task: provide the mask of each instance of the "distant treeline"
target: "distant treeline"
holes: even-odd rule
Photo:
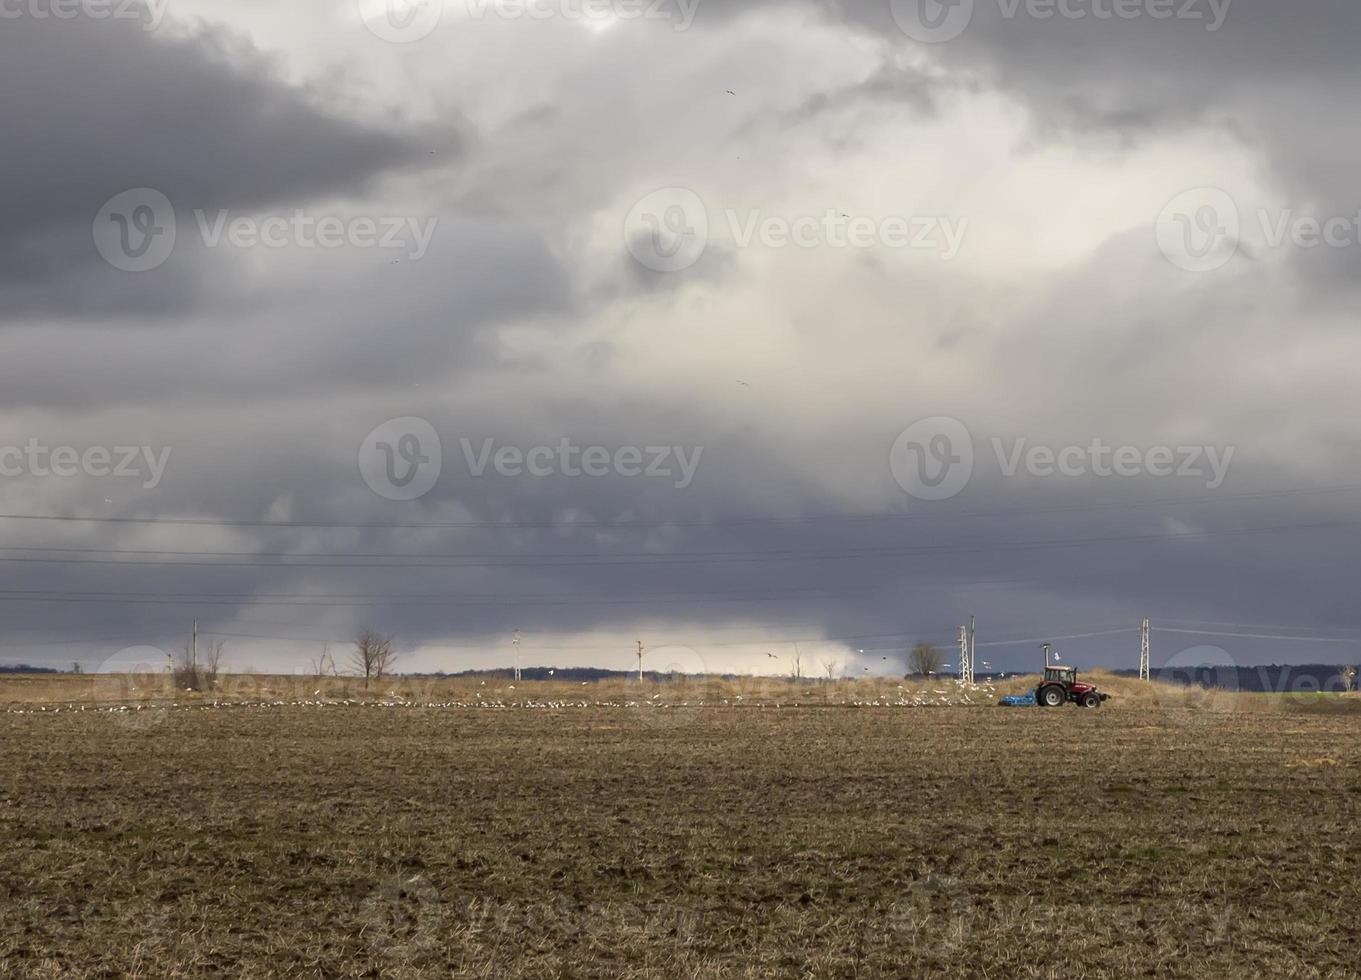
[[[1255,666],[1223,666],[1154,668],[1153,678],[1165,682],[1252,692],[1297,693],[1315,691],[1341,691],[1347,688],[1340,672],[1346,665],[1273,665]],[[1138,678],[1138,670],[1116,670],[1117,676]]]
[[[56,674],[62,672],[56,668],[37,667],[24,664],[10,665],[6,665],[0,664],[0,674]]]
[[[1154,668],[1153,677],[1161,682],[1253,692],[1277,692],[1341,691],[1345,688],[1340,672],[1343,665],[1310,664],[1249,666]],[[584,667],[557,668],[526,667],[521,670],[523,680],[589,681],[637,679],[637,671]],[[438,672],[418,676],[502,679],[513,677],[513,669],[473,670],[452,673]],[[684,675],[644,670],[644,677],[654,682]],[[977,681],[996,680],[1016,673],[989,672],[976,674]],[[1138,670],[1112,670],[1118,677],[1138,678]],[[740,674],[708,675],[728,680],[739,679]],[[803,682],[812,685],[822,682],[823,678],[803,677]],[[950,680],[953,675],[943,672],[935,676],[936,680]]]
[[[1161,682],[1253,692],[1277,692],[1340,691],[1346,689],[1340,671],[1344,665],[1274,665],[1248,666],[1154,668],[1153,677]],[[522,679],[529,680],[587,681],[636,679],[637,671],[584,667],[562,668],[526,667],[521,670]],[[513,669],[473,670],[454,673],[438,673],[424,676],[447,677],[513,677]],[[644,671],[644,677],[650,680],[662,681],[679,675],[666,672]],[[1115,670],[1116,676],[1138,678],[1138,670]],[[996,680],[1002,676],[1000,672],[976,675],[977,680]],[[729,680],[737,679],[739,674],[707,675]],[[822,678],[806,677],[802,681],[811,685],[822,682]],[[941,673],[935,679],[949,679],[952,675]]]

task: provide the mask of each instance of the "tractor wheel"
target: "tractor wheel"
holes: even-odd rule
[[[1080,703],[1083,708],[1099,708],[1101,704],[1100,696],[1094,692],[1087,692],[1083,697]]]
[[[1058,707],[1063,705],[1066,700],[1066,695],[1063,689],[1055,684],[1042,689],[1039,697],[1039,701],[1042,706],[1049,707]]]

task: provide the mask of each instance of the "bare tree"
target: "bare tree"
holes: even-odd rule
[[[313,674],[317,680],[325,676],[337,676],[338,672],[335,661],[329,650],[329,643],[325,643],[318,658],[312,661]]]
[[[840,669],[840,662],[834,659],[823,660],[822,664],[826,677],[826,683],[831,684],[835,681],[837,673]]]
[[[397,658],[393,650],[393,638],[366,629],[360,632],[355,640],[355,649],[351,657],[351,665],[357,673],[364,677],[366,688],[370,679],[379,680],[392,668]]]
[[[398,658],[393,648],[394,637],[390,636],[384,640],[380,650],[380,655],[377,660],[375,677],[379,679],[391,672]]]
[[[216,685],[225,644],[222,640],[206,641],[189,643],[183,652],[177,655],[168,653],[169,669],[177,689],[199,691],[212,690]]]
[[[909,655],[909,669],[912,674],[931,676],[940,670],[943,662],[943,656],[937,648],[927,643],[919,643],[913,647]]]
[[[203,675],[208,681],[208,687],[214,686],[220,671],[221,660],[225,644],[220,640],[207,642],[200,658],[200,669]]]
[[[1349,665],[1340,669],[1340,676],[1343,686],[1343,691],[1352,691],[1356,689],[1357,667]]]

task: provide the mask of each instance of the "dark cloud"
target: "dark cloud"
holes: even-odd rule
[[[832,116],[879,101],[908,106],[925,116],[936,113],[939,90],[950,86],[915,68],[885,62],[864,80],[835,91],[813,93],[800,105],[784,114],[784,121],[791,124],[801,123],[822,116]]]
[[[264,275],[249,276],[239,267],[243,259],[226,248],[205,255],[214,282],[198,296],[196,315],[170,324],[146,326],[127,316],[94,332],[81,325],[10,331],[7,360],[0,367],[0,406],[38,408],[56,412],[95,411],[108,404],[154,407],[179,402],[230,410],[246,401],[279,397],[360,398],[395,391],[419,394],[504,365],[511,357],[496,341],[496,330],[510,320],[560,317],[574,309],[572,287],[558,261],[529,229],[437,214],[428,250],[415,261],[404,251],[297,252]],[[85,356],[72,362],[58,338],[77,338]],[[136,277],[111,269],[110,289]],[[240,291],[232,297],[221,287],[224,279]]]
[[[1361,17],[1354,5],[1236,0],[1216,33],[1182,23],[1006,20],[985,0],[968,32],[945,45],[917,46],[896,28],[889,4],[845,0],[806,32],[776,18],[794,5],[750,4],[703,12],[694,32],[642,51],[626,25],[552,49],[488,47],[510,79],[497,94],[502,138],[464,145],[453,122],[438,132],[283,81],[283,63],[218,28],[187,35],[93,22],[7,23],[1,36],[0,298],[5,302],[1,442],[174,446],[164,483],[6,478],[0,512],[318,523],[287,527],[5,523],[7,558],[85,558],[86,562],[0,562],[8,659],[58,659],[43,644],[70,639],[105,653],[131,642],[177,643],[193,620],[220,632],[341,640],[360,624],[397,632],[404,650],[452,644],[452,669],[503,650],[513,628],[548,641],[585,632],[660,638],[833,637],[875,665],[921,638],[949,646],[955,625],[977,612],[985,640],[1024,639],[987,655],[1005,669],[1034,663],[1033,638],[1126,629],[1066,646],[1081,663],[1132,663],[1138,618],[1298,623],[1350,629],[1348,467],[1358,443],[1345,407],[1353,349],[1337,323],[1299,315],[1321,301],[1296,279],[1301,268],[1341,292],[1350,280],[1350,259],[1337,251],[1194,283],[1158,257],[1149,227],[1103,226],[1097,246],[1059,261],[924,266],[893,252],[743,253],[716,242],[683,273],[652,272],[629,257],[622,225],[631,200],[657,186],[694,186],[726,207],[786,207],[805,177],[813,214],[879,176],[885,197],[923,177],[889,153],[874,172],[864,160],[892,106],[922,130],[953,125],[990,144],[961,100],[1020,99],[1031,145],[1103,151],[1115,162],[1160,138],[1239,148],[1312,205],[1344,211],[1351,187],[1346,113],[1357,75],[1348,46]],[[120,273],[93,254],[90,221],[109,196],[142,185],[159,189],[185,211],[287,209],[318,201],[341,214],[377,207],[439,221],[427,253],[417,261],[365,250],[248,252],[186,246],[152,274]],[[1239,450],[1229,481],[1212,495],[1196,480],[1007,480],[990,461],[955,500],[911,501],[893,482],[888,448],[909,423],[934,414],[964,420],[985,463],[994,437],[1040,443],[1206,444]],[[704,447],[693,485],[648,479],[471,475],[460,439],[526,449],[557,444]],[[443,438],[444,474],[417,503],[387,501],[364,485],[356,457],[367,432],[400,415],[427,418]],[[400,83],[382,73],[390,49],[368,37],[355,62],[381,92],[437,78],[430,46],[402,54]],[[1333,655],[1308,646],[1224,639],[1240,663]],[[961,184],[989,181],[988,159],[944,159]],[[739,74],[754,35],[778,85],[765,92],[757,67]],[[627,644],[561,656],[627,665]],[[380,527],[422,522],[497,522],[498,527]],[[449,152],[468,174],[422,171]],[[844,53],[844,65],[805,64],[810,51]],[[1023,196],[998,210],[1058,208]],[[216,563],[175,568],[169,550]],[[1321,133],[1341,141],[1341,152],[1319,152]],[[986,238],[989,213],[969,215]],[[338,596],[322,605],[285,596]]]
[[[94,319],[132,311],[161,316],[191,310],[195,296],[212,286],[196,255],[181,253],[156,271],[132,277],[106,265],[96,253],[90,230],[100,209],[112,196],[134,188],[153,188],[167,196],[187,226],[191,209],[244,211],[269,205],[301,206],[330,194],[357,194],[382,175],[429,165],[429,148],[438,146],[444,160],[461,142],[451,129],[435,134],[398,121],[350,118],[325,102],[324,93],[286,83],[274,63],[244,39],[210,26],[191,33],[148,32],[136,20],[8,19],[0,36],[0,84],[7,94],[0,108],[0,173],[0,291],[6,316],[46,313]]]

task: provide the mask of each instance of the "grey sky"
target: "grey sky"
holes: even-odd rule
[[[506,664],[512,629],[523,631],[526,661],[627,667],[636,637],[678,664],[761,671],[799,639],[809,656],[895,671],[912,641],[951,642],[956,624],[977,613],[989,653],[1002,670],[1034,663],[1034,638],[1126,629],[1065,644],[1079,664],[1134,665],[1138,621],[1298,639],[1155,633],[1155,663],[1203,641],[1244,662],[1356,659],[1355,646],[1304,640],[1361,636],[1349,590],[1355,489],[1353,281],[1361,239],[1348,112],[1361,73],[1349,48],[1361,14],[1348,2],[976,2],[957,35],[923,43],[910,28],[953,15],[934,0],[734,3],[649,9],[620,0],[587,17],[572,0],[531,5],[455,0],[388,21],[382,0],[295,4],[170,0],[161,22],[24,14],[0,21],[0,219],[0,469],[0,513],[102,518],[95,522],[2,519],[0,661],[98,664],[124,646],[180,643],[192,622],[225,635],[234,665],[291,670],[365,625],[396,633],[408,669]],[[41,446],[171,448],[163,477],[55,474],[17,450]],[[423,419],[441,438],[439,479],[415,500],[388,499],[370,483],[411,463],[401,418]],[[970,435],[972,476],[945,500],[912,485],[911,470],[961,455],[935,418],[955,419]],[[169,256],[109,256],[120,234],[175,231]],[[165,196],[174,214],[132,204],[111,216],[108,202],[144,188]],[[608,449],[600,476],[558,451]],[[415,27],[429,33],[401,44],[379,37]]]

